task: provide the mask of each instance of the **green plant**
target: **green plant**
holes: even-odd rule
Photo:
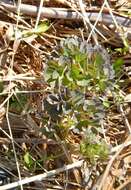
[[[48,20],[44,20],[46,21],[43,21],[39,24],[37,28],[35,28],[27,30],[22,31],[21,37],[22,36],[24,38],[34,35],[39,36],[46,32],[50,27],[50,24]]]
[[[44,100],[44,106],[45,112],[48,116],[48,125],[50,125],[57,131],[58,135],[62,138],[66,138],[70,130],[77,129],[80,131],[86,130],[89,126],[97,129],[100,125],[105,116],[105,110],[109,108],[108,94],[111,94],[114,88],[115,72],[112,65],[110,63],[110,59],[108,54],[105,49],[100,46],[93,47],[85,42],[82,41],[76,37],[64,40],[60,44],[56,57],[49,59],[46,65],[44,73],[45,80],[49,86],[47,96]],[[96,154],[99,158],[103,152],[106,156],[107,152],[106,149],[102,143],[94,143],[96,144],[90,142],[86,143],[84,139],[84,143],[81,144],[81,153],[84,155],[92,154],[93,160]],[[88,138],[87,136],[86,142]]]
[[[115,71],[117,75],[119,72],[121,72],[122,67],[124,63],[123,59],[122,58],[118,58],[113,64],[113,68]]]
[[[95,163],[97,161],[102,160],[106,160],[108,157],[109,152],[109,148],[105,142],[103,141],[93,133],[91,131],[87,133],[84,137],[80,144],[80,152],[85,158],[90,160],[91,163]]]
[[[10,98],[10,102],[9,106],[10,110],[17,112],[21,112],[24,108],[24,107],[27,102],[27,96],[24,94],[25,95],[21,94],[17,94],[16,96],[14,95]]]
[[[25,166],[29,169],[32,169],[34,165],[34,162],[29,152],[26,152],[24,155],[23,159],[24,159]]]

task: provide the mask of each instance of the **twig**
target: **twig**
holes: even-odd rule
[[[125,187],[129,184],[131,183],[131,177],[128,179],[115,190],[121,190],[125,188],[123,187]],[[126,187],[125,189],[127,189]]]
[[[41,17],[51,18],[64,19],[68,19],[79,20],[83,19],[81,15],[74,11],[68,9],[54,8],[47,8],[43,7],[41,10]],[[20,11],[23,15],[24,14],[31,16],[36,16],[38,12],[39,8],[39,7],[31,5],[23,4],[21,4],[20,7]],[[114,14],[114,18],[117,22],[119,25],[131,28],[131,18],[123,16],[121,16],[115,13],[112,14]],[[112,16],[108,13],[110,12],[104,12],[103,14],[102,12],[100,19],[99,17],[99,22],[101,22],[107,24],[112,24],[115,22],[112,20]],[[88,17],[90,21],[95,22],[98,17],[99,12],[98,10],[96,11],[88,11],[85,13],[86,17]],[[9,4],[0,2],[0,5],[6,9],[10,11],[15,12],[17,11],[17,6],[16,6]]]
[[[29,76],[24,76],[16,75],[18,76],[4,77],[0,77],[0,82],[2,82],[6,81],[4,82],[9,81],[18,81],[22,80],[26,81],[27,80],[35,81],[39,81],[43,79],[42,77],[35,77],[31,76],[33,77]]]
[[[6,104],[13,94],[12,92],[0,105],[0,109]]]
[[[105,5],[105,1],[104,1],[102,6],[98,14],[98,16],[94,24],[90,33],[89,34],[88,38],[87,39],[87,43],[88,43],[92,35],[93,34],[97,24],[99,22],[99,18],[100,18]]]
[[[83,165],[83,160],[79,160],[81,161],[78,161],[72,164],[70,164],[58,169],[49,171],[49,172],[33,176],[34,177],[30,177],[20,180],[22,181],[19,181],[5,185],[0,187],[0,190],[6,190],[17,187],[21,185],[27,184],[35,181],[40,181],[44,180],[44,179],[55,175],[61,173],[59,172],[64,172],[64,171],[72,169],[76,167],[81,167],[82,163]]]
[[[122,104],[121,106],[120,104],[119,108],[122,116],[124,120],[126,126],[128,130],[130,135],[131,135],[131,127],[129,122],[124,112]]]
[[[44,0],[40,0],[39,10],[37,16],[35,27],[35,29],[37,29],[40,19],[41,15],[41,11],[43,6]]]
[[[103,188],[104,183],[106,183],[106,179],[109,173],[109,172],[111,169],[113,163],[118,156],[125,147],[129,145],[128,144],[124,144],[130,140],[130,136],[129,136],[126,141],[124,141],[126,142],[121,145],[123,146],[120,146],[116,153],[113,155],[111,159],[107,165],[107,166],[104,173],[101,181],[97,190],[102,190]]]
[[[111,153],[117,152],[120,148],[124,147],[124,148],[131,145],[131,140],[129,141],[128,141],[124,143],[112,148],[110,153],[113,154]]]

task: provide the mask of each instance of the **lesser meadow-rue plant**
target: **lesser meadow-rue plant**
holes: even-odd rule
[[[48,61],[45,68],[44,74],[45,80],[49,86],[47,96],[44,100],[44,110],[48,119],[47,125],[51,125],[57,132],[61,138],[66,138],[70,130],[73,130],[79,132],[79,134],[84,130],[91,128],[91,136],[92,134],[94,139],[99,130],[97,130],[100,126],[105,116],[105,112],[110,105],[108,99],[108,95],[111,94],[114,89],[115,72],[112,65],[110,63],[110,58],[106,50],[102,47],[98,45],[93,47],[92,45],[88,44],[84,41],[81,41],[78,37],[73,37],[62,41],[57,49],[57,53],[55,57],[51,57]],[[80,151],[82,155],[92,160],[96,160],[102,158],[106,158],[108,153],[108,149],[104,142],[100,140],[96,142],[92,142],[91,137],[89,133],[85,133],[85,135],[81,141],[80,146]],[[92,131],[92,129],[96,129],[94,133]]]

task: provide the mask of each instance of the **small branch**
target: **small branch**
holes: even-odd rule
[[[44,17],[48,18],[65,19],[81,20],[83,19],[83,15],[82,14],[68,9],[54,8],[48,8],[42,7],[41,12],[41,18]],[[23,14],[31,16],[37,16],[39,9],[39,7],[31,5],[23,4],[21,4],[20,7],[20,12]],[[118,25],[124,26],[128,28],[129,27],[130,29],[131,25],[131,18],[123,16],[121,16],[113,12],[114,19],[117,21]],[[107,24],[113,24],[112,16],[111,16],[108,11],[106,12],[101,13],[101,17],[99,18],[99,22],[101,22]],[[85,12],[85,16],[89,18],[90,21],[95,22],[98,17],[99,13],[99,11],[98,10],[94,11],[96,10],[90,11],[92,10]],[[9,11],[16,12],[17,12],[17,6],[12,5],[7,3],[4,3],[0,2],[0,5]]]
[[[127,185],[131,183],[131,177],[128,178],[130,179],[128,179],[115,190],[120,190],[124,189],[125,186],[125,189],[129,190],[127,189],[129,188],[126,188]]]
[[[120,104],[119,108],[122,116],[124,120],[126,126],[128,130],[130,135],[131,135],[131,127],[129,122],[124,112],[122,104],[121,106]],[[131,114],[131,113],[130,112],[130,114]]]
[[[17,187],[21,185],[27,184],[35,181],[41,181],[46,178],[53,176],[60,173],[61,172],[62,172],[72,169],[76,167],[81,167],[82,163],[83,165],[83,160],[79,160],[81,161],[78,161],[72,164],[70,164],[58,169],[49,171],[49,172],[33,176],[34,177],[30,177],[23,179],[20,181],[8,184],[0,187],[0,190],[6,190]]]
[[[108,163],[105,170],[103,175],[101,181],[97,190],[102,190],[104,185],[106,182],[106,180],[108,176],[110,170],[111,170],[113,163],[115,160],[119,155],[125,147],[129,146],[131,142],[130,139],[130,135],[126,140],[124,144],[123,142],[123,144],[119,146],[117,150],[115,150],[116,152],[112,157]],[[128,143],[129,141],[129,145]]]
[[[22,76],[18,75],[16,76],[12,76],[8,77],[10,76],[4,77],[0,77],[0,82],[4,82],[13,81],[17,81],[24,80],[24,81],[28,80],[35,81],[39,81],[43,79],[42,77],[26,76]]]

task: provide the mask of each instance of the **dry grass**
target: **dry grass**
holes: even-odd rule
[[[75,134],[71,131],[64,140],[56,133],[53,138],[45,127],[44,120],[45,116],[43,112],[43,99],[47,96],[48,85],[44,80],[43,72],[48,58],[52,55],[60,40],[75,35],[93,44],[100,44],[109,50],[111,55],[111,64],[118,58],[124,60],[124,69],[125,73],[121,77],[121,93],[124,97],[131,92],[131,47],[131,15],[130,11],[131,5],[130,1],[113,0],[109,1],[83,1],[79,0],[75,1],[57,0],[53,1],[49,0],[43,1],[27,0],[18,1],[18,9],[13,13],[12,8],[0,5],[0,99],[0,167],[6,170],[11,179],[7,185],[7,181],[0,188],[4,190],[20,186],[20,189],[45,189],[78,190],[82,189],[89,190],[127,190],[131,189],[131,111],[130,100],[122,105],[117,105],[113,104],[106,114],[105,122],[103,128],[103,138],[110,147],[110,152],[108,160],[92,165],[78,153],[77,147],[81,140],[81,136]],[[23,31],[32,31],[32,29],[37,29],[40,21],[47,22],[45,21],[50,20],[49,29],[43,33],[38,34],[32,33],[24,37],[21,35]],[[39,7],[38,14],[34,15],[22,14],[20,9],[21,3],[26,3]],[[47,18],[41,17],[42,6],[49,8],[54,7],[60,18],[48,15]],[[67,19],[63,16],[60,20],[61,11],[65,11],[63,15],[66,13],[67,9],[80,16],[81,19]],[[97,13],[95,19],[89,19],[86,15],[87,11],[89,13]],[[128,19],[130,25],[125,25],[120,22],[121,18]],[[109,16],[108,20],[101,19],[102,12]],[[123,46],[127,48],[127,51],[123,50]],[[72,145],[72,149],[67,146]],[[97,6],[94,9],[93,5]]]

